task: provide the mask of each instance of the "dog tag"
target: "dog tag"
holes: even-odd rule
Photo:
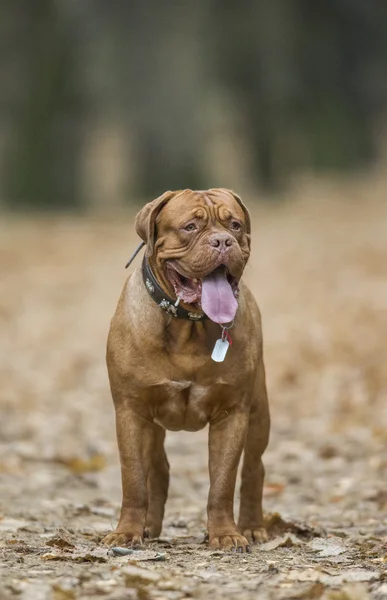
[[[213,350],[211,357],[215,362],[223,362],[227,353],[229,346],[230,345],[228,340],[226,339],[218,339],[215,344]]]

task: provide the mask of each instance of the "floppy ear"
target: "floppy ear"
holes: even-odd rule
[[[150,256],[153,254],[155,238],[155,224],[157,216],[165,204],[174,196],[176,192],[168,191],[159,197],[145,205],[136,216],[135,221],[135,228],[138,235],[146,244],[146,256]]]
[[[231,194],[241,207],[244,213],[246,221],[246,230],[247,234],[251,234],[251,221],[250,214],[247,208],[240,197],[236,193],[231,190],[223,188],[220,189],[225,192]]]

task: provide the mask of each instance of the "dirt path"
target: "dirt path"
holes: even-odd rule
[[[25,600],[108,599],[252,598],[273,599],[307,598],[356,599],[387,597],[387,382],[386,356],[387,322],[387,203],[374,199],[359,205],[351,194],[366,195],[367,191],[345,190],[351,201],[340,204],[325,200],[332,190],[320,189],[315,202],[254,210],[255,235],[253,256],[246,277],[261,305],[264,323],[266,362],[273,420],[271,443],[266,455],[265,509],[272,540],[247,555],[211,553],[202,545],[208,484],[206,432],[169,434],[167,447],[173,473],[162,540],[148,544],[148,550],[129,556],[111,556],[97,544],[104,533],[114,526],[119,508],[120,484],[112,408],[104,363],[104,347],[109,320],[125,276],[122,266],[135,245],[130,218],[111,220],[42,219],[33,221],[3,220],[0,231],[0,265],[3,283],[0,298],[1,343],[0,388],[2,423],[0,434],[0,597]]]

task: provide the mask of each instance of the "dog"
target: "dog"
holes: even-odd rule
[[[197,431],[209,424],[209,469],[210,487],[207,507],[209,548],[227,551],[250,552],[252,543],[266,541],[262,510],[262,491],[264,475],[262,455],[268,443],[270,423],[262,345],[261,316],[252,294],[241,278],[250,254],[251,222],[249,212],[239,196],[227,189],[218,188],[205,191],[169,191],[143,207],[135,218],[135,228],[146,249],[141,269],[136,269],[126,282],[110,327],[107,350],[107,366],[116,416],[117,435],[121,466],[123,498],[118,527],[104,538],[104,544],[141,546],[145,537],[156,538],[161,532],[169,481],[169,465],[164,448],[165,430]],[[238,465],[244,450],[238,525],[234,520],[234,497]]]

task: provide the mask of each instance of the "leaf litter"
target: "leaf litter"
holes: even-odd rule
[[[257,206],[252,211],[255,234],[251,264],[246,271],[246,279],[258,299],[263,314],[266,366],[273,424],[270,444],[265,456],[266,480],[264,492],[265,523],[271,539],[247,556],[208,551],[204,543],[208,486],[206,430],[195,434],[167,433],[167,451],[171,466],[171,485],[161,540],[150,540],[142,550],[122,555],[99,545],[103,535],[114,527],[119,513],[121,493],[113,414],[104,358],[107,329],[125,274],[122,269],[128,246],[137,244],[135,236],[130,237],[133,218],[104,220],[66,217],[6,220],[0,227],[0,261],[4,286],[0,299],[0,403],[2,415],[0,438],[0,598],[26,600],[129,600],[257,598],[267,599],[380,600],[387,596],[387,529],[386,498],[387,462],[387,382],[385,343],[387,336],[387,265],[385,185],[374,182],[297,189],[298,202],[275,207]],[[355,196],[364,202],[344,201]]]

